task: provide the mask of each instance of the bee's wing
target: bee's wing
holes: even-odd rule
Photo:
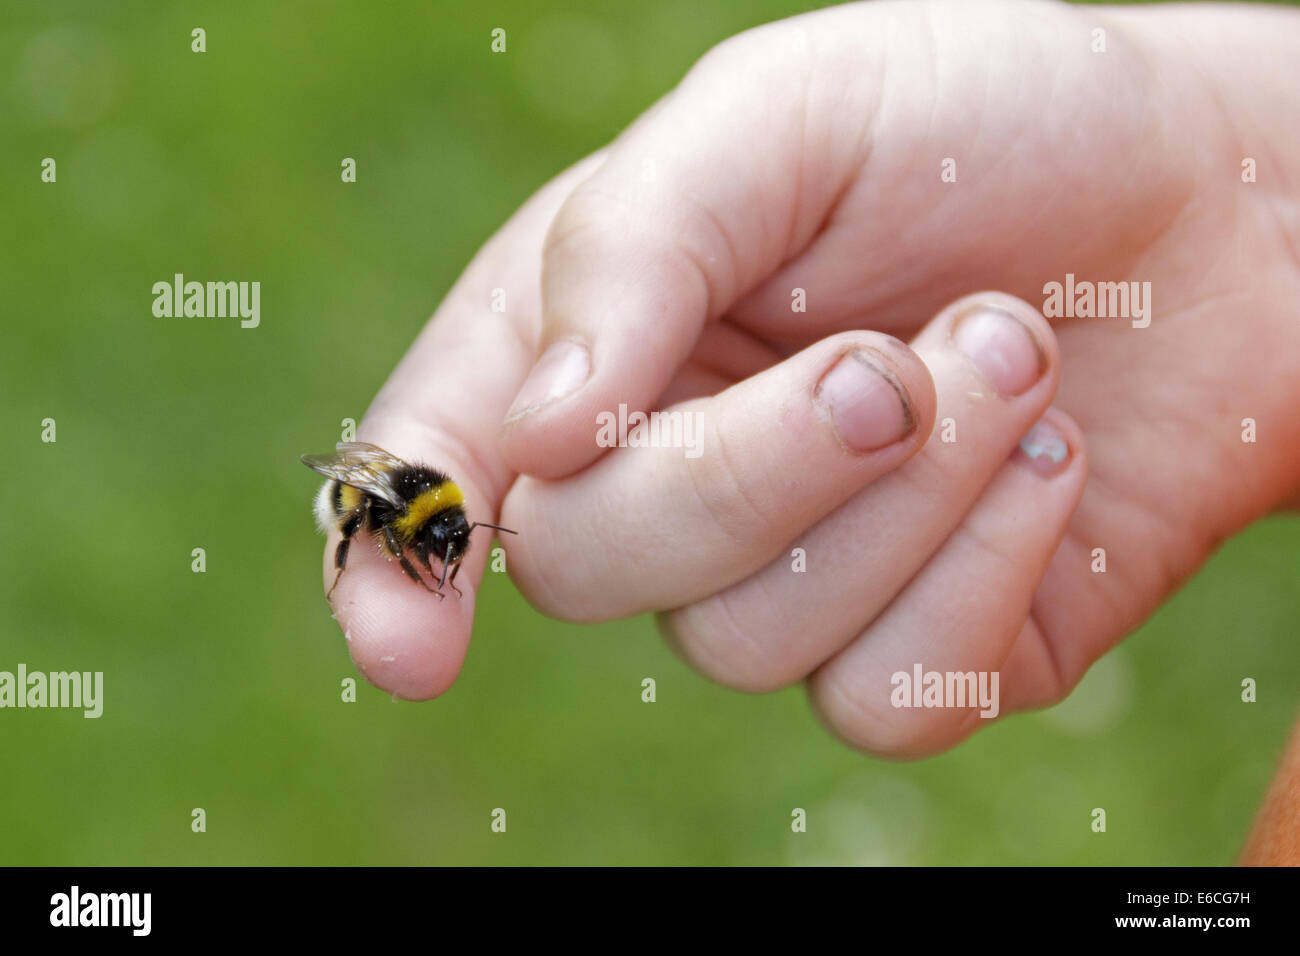
[[[393,470],[406,466],[405,462],[377,446],[361,442],[340,442],[333,453],[322,455],[303,455],[302,460],[305,465],[322,475],[376,496],[396,506],[402,506],[402,502],[392,485],[391,478]]]

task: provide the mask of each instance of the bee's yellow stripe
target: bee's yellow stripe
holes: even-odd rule
[[[395,531],[401,536],[410,537],[433,516],[452,507],[463,505],[464,499],[463,493],[453,481],[446,481],[420,494],[409,502],[406,513],[393,522]]]
[[[362,493],[357,489],[348,485],[341,485],[340,489],[339,498],[340,505],[339,510],[340,517],[349,515],[361,506],[362,500]]]

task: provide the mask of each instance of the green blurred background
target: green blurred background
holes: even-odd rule
[[[662,645],[649,618],[590,628],[553,622],[530,610],[503,575],[488,575],[467,667],[451,693],[433,704],[398,703],[362,682],[357,703],[340,702],[340,680],[355,674],[320,592],[320,547],[308,510],[316,482],[297,457],[330,446],[344,417],[357,417],[476,248],[541,182],[608,139],[672,85],[708,46],[744,28],[816,6],[778,0],[636,4],[240,2],[218,4],[6,2],[0,21],[0,181],[3,185],[3,490],[10,509],[0,563],[0,670],[103,670],[106,704],[98,721],[71,710],[0,710],[0,864],[840,863],[1231,863],[1241,845],[1294,715],[1300,676],[1295,576],[1300,520],[1270,519],[1233,541],[1150,623],[1097,666],[1063,706],[999,723],[943,757],[906,765],[873,760],[844,749],[819,728],[798,689],[758,698],[720,689],[688,670]],[[154,320],[151,284],[181,271],[194,278],[262,281],[262,326],[247,332],[234,320]],[[489,54],[489,31],[507,28],[508,53]],[[1244,676],[1259,679],[1259,703],[1239,702]],[[791,808],[809,810],[809,833],[791,834]],[[339,182],[343,156],[359,160],[358,183]],[[58,159],[58,184],[38,180],[44,156]],[[1109,832],[1091,834],[1089,812],[1106,807]],[[658,679],[658,703],[641,703],[640,680]],[[208,53],[190,53],[192,27],[206,28]],[[506,835],[489,832],[494,807],[509,812]],[[44,418],[57,419],[57,444],[39,442]],[[207,549],[207,573],[191,573],[193,547]],[[207,833],[190,832],[193,807],[207,810]]]

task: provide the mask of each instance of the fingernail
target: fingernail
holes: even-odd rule
[[[1018,452],[1036,471],[1046,477],[1051,477],[1062,472],[1068,466],[1070,454],[1068,443],[1062,431],[1041,419],[1030,430],[1020,442]]]
[[[815,390],[815,398],[828,408],[832,423],[841,441],[852,450],[862,452],[880,449],[897,441],[914,431],[915,422],[910,399],[896,376],[866,351],[856,350],[846,354],[822,377]]]
[[[1009,397],[1020,395],[1040,379],[1047,366],[1046,355],[1028,328],[1009,311],[993,305],[981,304],[957,318],[951,332],[952,342],[972,360],[1000,396]]]
[[[590,374],[590,356],[585,346],[571,340],[562,340],[551,345],[540,357],[523,384],[505,418],[505,422],[511,422],[573,393],[585,383]]]

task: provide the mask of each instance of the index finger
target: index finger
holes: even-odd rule
[[[570,168],[537,192],[478,253],[377,395],[358,429],[358,439],[376,444],[407,461],[424,463],[449,475],[463,491],[469,521],[495,522],[502,499],[516,476],[495,451],[500,422],[535,359],[540,323],[540,262],[544,235],[562,201],[601,161],[598,153]],[[399,697],[421,701],[444,693],[460,673],[471,634],[476,594],[491,550],[486,531],[476,532],[456,582],[463,596],[447,588],[444,599],[418,585],[382,553],[364,528],[354,536],[343,575],[333,593],[332,604],[355,665],[372,684]],[[328,590],[337,575],[333,557],[341,534],[332,530],[325,547],[324,584]]]

